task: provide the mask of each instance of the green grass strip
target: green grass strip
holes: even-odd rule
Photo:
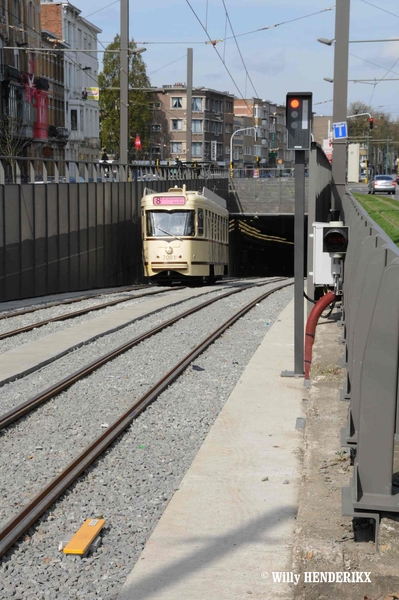
[[[399,202],[386,197],[354,193],[353,195],[374,221],[381,227],[397,246],[399,246]]]

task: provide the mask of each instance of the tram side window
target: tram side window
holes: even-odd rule
[[[198,208],[198,236],[203,236],[204,234],[204,212],[202,208]]]

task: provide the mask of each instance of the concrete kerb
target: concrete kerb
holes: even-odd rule
[[[292,599],[292,588],[273,584],[272,571],[290,571],[301,471],[300,461],[303,433],[295,429],[297,418],[302,416],[303,379],[280,378],[280,373],[294,361],[293,330],[294,307],[292,301],[265,337],[219,415],[191,466],[152,534],[119,595],[119,600],[170,600],[178,598],[221,600],[240,600],[250,594],[255,598],[267,597]]]

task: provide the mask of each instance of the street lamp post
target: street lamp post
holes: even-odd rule
[[[233,174],[233,137],[239,133],[250,130],[254,130],[255,134],[255,141],[257,140],[256,135],[258,127],[252,126],[250,127],[242,128],[235,131],[233,133],[230,140],[230,178],[232,178]],[[262,125],[266,124],[266,120],[262,120]]]
[[[333,123],[338,123],[346,120],[347,106],[349,38],[350,0],[336,0],[335,42],[334,61],[334,80],[333,103]],[[334,184],[332,189],[331,208],[331,220],[338,220],[342,205],[342,199],[345,193],[346,181],[346,157],[347,139],[333,139],[332,179]]]
[[[255,134],[255,141],[256,139],[256,127],[245,127],[247,128],[242,128],[235,131],[233,133],[230,140],[230,178],[232,178],[233,174],[233,137],[239,133],[250,130],[254,130]]]

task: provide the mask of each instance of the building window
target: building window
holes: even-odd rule
[[[152,102],[154,103],[149,103],[149,108],[150,110],[159,109],[161,108],[161,103],[159,102]]]
[[[151,127],[151,131],[156,132],[157,132],[161,131],[161,125],[159,124],[152,124]]]
[[[84,109],[80,109],[80,131],[84,132]],[[87,109],[86,110],[87,112]]]
[[[34,30],[35,28],[34,8],[32,0],[29,4],[29,12],[28,17],[30,28],[31,26]]]
[[[183,129],[183,123],[182,119],[172,119],[172,131],[179,131]]]
[[[195,119],[193,120],[192,121],[192,133],[202,133],[203,129],[203,122],[204,121]]]
[[[226,122],[225,129],[226,134],[231,133],[232,131],[232,129],[231,124],[227,123]]]
[[[181,154],[182,152],[182,142],[171,142],[171,153],[174,154]]]
[[[71,110],[71,130],[76,131],[77,131],[78,128],[77,123],[77,110]]]
[[[203,99],[201,98],[192,97],[192,109],[193,111],[202,112],[202,105]]]
[[[250,146],[245,146],[244,153],[246,155],[252,156],[252,150]]]
[[[14,25],[15,26],[19,27],[19,0],[14,0],[13,5],[13,10],[12,21]]]
[[[171,104],[172,108],[183,108],[183,101],[182,97],[172,97],[171,100]]]
[[[192,145],[192,156],[199,157],[203,156],[202,155],[202,142],[193,142]]]

